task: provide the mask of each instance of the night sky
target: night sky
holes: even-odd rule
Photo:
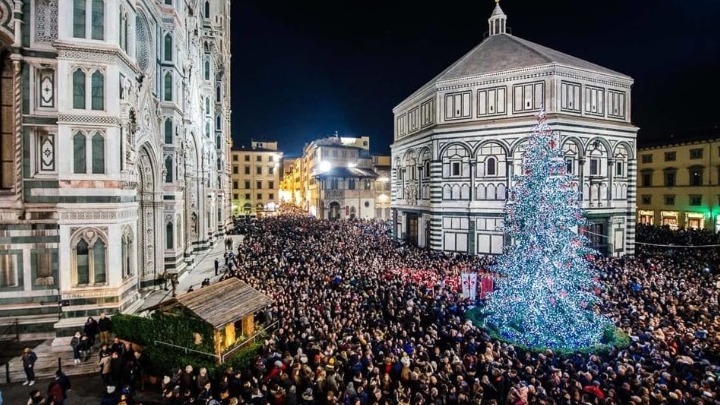
[[[279,148],[290,156],[299,155],[305,142],[338,133],[342,136],[370,135],[372,152],[388,154],[393,134],[393,107],[482,41],[494,3],[490,0],[426,2],[341,0],[331,2],[287,0],[259,1],[237,0],[232,2],[232,127],[235,146],[248,145],[250,139],[279,140]],[[515,35],[634,77],[632,115],[633,123],[641,128],[639,135],[640,142],[657,141],[690,129],[712,128],[720,123],[720,0],[588,1],[566,0],[546,1],[504,0],[500,3]]]

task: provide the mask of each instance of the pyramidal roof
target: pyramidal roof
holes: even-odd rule
[[[629,76],[581,59],[523,39],[506,33],[501,33],[490,36],[432,80],[433,82],[457,79],[518,69],[554,64],[597,72],[630,79]]]

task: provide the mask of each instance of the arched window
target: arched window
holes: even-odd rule
[[[209,56],[206,55],[204,65],[204,79],[206,80],[210,80],[210,65]]]
[[[92,0],[92,18],[91,25],[92,29],[91,38],[97,40],[104,40],[104,0]]]
[[[176,228],[177,238],[177,243],[179,248],[182,248],[183,243],[182,232],[182,220],[180,214],[178,214],[176,218],[176,224],[177,224]]]
[[[86,6],[87,8],[86,0],[73,0],[73,37],[78,38],[86,38]]]
[[[210,18],[210,2],[207,0],[206,0],[204,4],[204,18]]]
[[[218,84],[216,87],[216,102],[219,103],[221,102],[221,86]]]
[[[171,156],[168,156],[165,161],[165,182],[168,183],[172,183],[173,181],[173,160]]]
[[[73,138],[73,173],[86,173],[87,168],[86,161],[86,139],[83,133],[77,132]]]
[[[167,118],[165,121],[164,128],[164,133],[165,143],[168,144],[172,144],[173,142],[173,122],[171,118]]]
[[[127,229],[124,234],[122,238],[122,253],[121,251],[122,259],[122,270],[123,278],[127,278],[132,276],[133,272],[132,267],[132,254],[133,244],[132,235],[129,229]]]
[[[205,98],[205,113],[206,115],[210,115],[211,112],[210,107],[210,100],[209,98]]]
[[[99,71],[95,71],[91,77],[91,106],[92,110],[104,110],[104,75]]]
[[[80,238],[76,240],[73,250],[75,267],[73,277],[73,285],[82,286],[104,284],[107,282],[107,246],[104,240],[100,238],[96,230],[88,230],[82,234]]]
[[[120,15],[119,20],[120,20],[119,29],[120,38],[119,42],[122,49],[127,52],[128,48],[128,26],[127,15],[122,8],[119,14]]]
[[[206,122],[205,127],[205,136],[209,138],[210,136],[210,124]]]
[[[86,86],[85,81],[86,79],[85,74],[82,70],[78,69],[73,73],[73,109],[86,109]]]
[[[172,101],[173,99],[173,81],[172,72],[167,72],[164,77],[164,101]]]
[[[173,59],[173,41],[172,37],[170,33],[167,33],[164,38],[164,60],[167,61],[172,61]]]
[[[104,138],[98,131],[92,138],[92,174],[104,174],[105,172],[104,158],[105,158]]]
[[[222,128],[221,116],[219,115],[217,116],[216,117],[216,130],[221,130]]]
[[[486,175],[489,176],[495,176],[497,172],[497,161],[494,157],[490,157],[486,159]]]
[[[166,225],[166,249],[173,249],[174,247],[174,233],[173,226],[172,222],[168,222]]]
[[[93,255],[92,259],[94,279],[94,284],[102,284],[106,283],[106,248],[105,243],[101,240],[97,240],[94,245],[93,250]]]
[[[82,239],[77,243],[75,251],[76,255],[76,259],[77,285],[85,285],[89,284],[90,277],[90,273],[89,268],[90,268],[89,259],[89,251],[87,242],[83,239]]]

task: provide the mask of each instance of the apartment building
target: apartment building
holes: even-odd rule
[[[720,231],[720,187],[718,181],[720,177],[720,138],[711,136],[706,139],[662,144],[640,148],[638,152],[638,183],[637,222],[658,226],[666,225],[674,229],[682,228],[705,229]],[[716,135],[720,135],[719,131],[714,131]]]
[[[231,194],[233,215],[254,215],[261,216],[275,213],[279,202],[279,193],[282,168],[283,152],[278,150],[277,141],[257,141],[253,140],[248,148],[244,145],[232,150],[231,171]]]

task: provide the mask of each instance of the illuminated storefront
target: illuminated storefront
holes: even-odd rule
[[[686,224],[686,228],[691,229],[700,229],[704,228],[705,215],[701,213],[696,213],[690,212],[686,213],[685,224]]]
[[[639,210],[637,219],[638,223],[648,225],[654,225],[654,211],[652,210]]]
[[[660,226],[669,226],[672,230],[678,229],[678,211],[661,211],[660,215],[661,217],[661,221]]]

